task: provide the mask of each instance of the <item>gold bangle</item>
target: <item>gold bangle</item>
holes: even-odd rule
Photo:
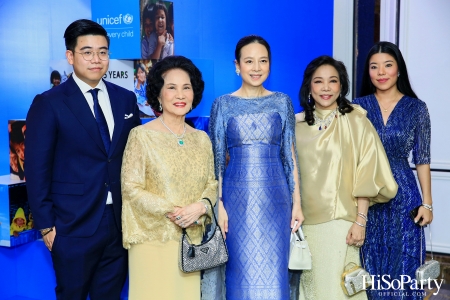
[[[49,228],[42,229],[40,230],[42,237],[43,237],[52,231],[53,231],[53,227]]]

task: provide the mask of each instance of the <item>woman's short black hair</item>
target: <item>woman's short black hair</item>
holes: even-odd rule
[[[147,101],[153,110],[160,112],[158,97],[160,96],[161,90],[164,84],[164,80],[163,75],[168,71],[174,69],[180,69],[186,72],[189,76],[193,90],[194,96],[192,108],[194,109],[201,101],[204,89],[204,82],[202,78],[202,74],[199,69],[195,66],[191,60],[183,56],[168,56],[156,63],[152,68],[147,77],[147,86],[146,91]]]
[[[56,79],[57,79],[61,80],[61,76],[59,72],[57,70],[53,70],[51,73],[50,78],[50,83],[54,84],[53,83],[53,80]]]
[[[408,75],[406,64],[400,50],[399,50],[398,46],[392,43],[384,41],[381,41],[377,43],[370,49],[366,59],[363,73],[360,93],[359,95],[360,97],[372,94],[376,92],[376,88],[373,84],[370,77],[369,71],[369,67],[371,57],[375,54],[380,53],[384,53],[388,54],[394,58],[397,63],[398,67],[399,75],[397,81],[397,87],[399,91],[403,94],[414,98],[418,98],[411,86]]]
[[[309,63],[304,72],[302,85],[301,85],[299,93],[300,103],[305,111],[305,120],[309,125],[313,125],[315,121],[314,119],[313,112],[315,108],[315,104],[314,99],[310,99],[309,95],[311,92],[311,84],[313,75],[318,68],[324,65],[329,65],[335,68],[338,73],[341,86],[341,93],[337,100],[338,109],[341,114],[350,113],[353,109],[349,101],[346,97],[349,91],[349,80],[345,65],[341,62],[329,56],[323,55],[314,59]]]
[[[237,63],[241,62],[240,61],[241,55],[241,50],[243,47],[252,43],[258,43],[262,45],[267,49],[269,60],[270,63],[271,61],[271,53],[270,46],[267,41],[263,38],[259,36],[255,35],[249,35],[240,39],[237,44],[235,50],[235,58]]]

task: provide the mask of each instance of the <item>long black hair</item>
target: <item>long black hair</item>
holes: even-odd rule
[[[362,80],[361,88],[359,96],[360,97],[372,94],[376,92],[376,88],[373,84],[370,77],[369,71],[369,67],[371,57],[375,54],[380,53],[384,53],[388,54],[394,58],[397,63],[398,67],[399,75],[397,81],[397,89],[403,94],[414,98],[418,98],[411,86],[408,75],[406,64],[400,50],[399,50],[398,46],[392,43],[384,41],[382,41],[375,44],[370,50],[366,58]]]
[[[353,109],[349,100],[345,98],[349,91],[349,80],[345,65],[341,62],[329,56],[323,55],[314,59],[309,63],[304,72],[302,84],[299,91],[300,105],[305,109],[305,121],[310,125],[314,125],[315,120],[313,114],[315,107],[314,99],[310,99],[311,83],[313,75],[318,68],[324,65],[329,65],[335,68],[338,73],[341,86],[341,93],[337,100],[338,109],[341,114],[350,113]]]

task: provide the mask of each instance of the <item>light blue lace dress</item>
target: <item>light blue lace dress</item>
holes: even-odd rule
[[[229,252],[229,260],[226,266],[225,276],[226,300],[269,299],[285,300],[290,298],[288,263],[292,195],[294,187],[293,172],[293,164],[291,148],[295,142],[294,128],[295,120],[291,99],[283,93],[276,92],[270,95],[258,98],[247,99],[229,95],[220,96],[213,104],[210,121],[210,131],[215,157],[216,176],[223,178],[222,194],[223,202],[229,218],[229,230],[226,241]],[[208,276],[215,272],[220,273],[219,268],[205,273],[202,289],[202,299],[223,299],[224,289],[217,289],[217,283],[208,282]],[[227,164],[226,155],[230,156]]]

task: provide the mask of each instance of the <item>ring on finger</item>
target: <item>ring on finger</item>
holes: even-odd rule
[[[177,216],[176,219],[176,220],[180,220],[182,217],[181,216]]]

